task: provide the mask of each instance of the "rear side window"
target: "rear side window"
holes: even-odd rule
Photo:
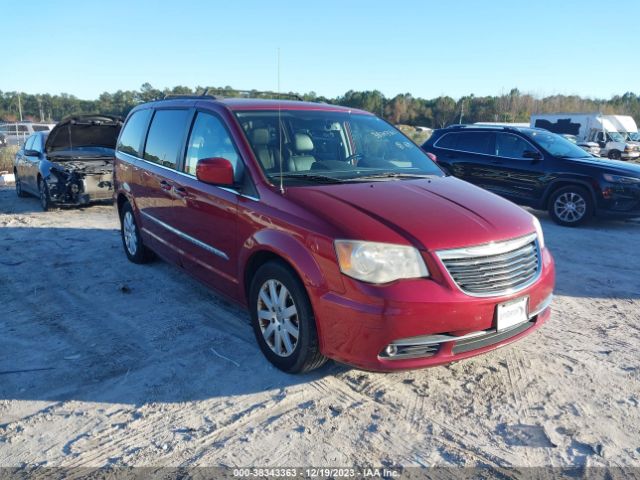
[[[152,120],[148,135],[143,158],[146,160],[166,167],[175,169],[178,159],[179,154],[182,150],[187,120],[190,113],[188,110],[157,110]]]
[[[496,155],[498,156],[516,159],[520,159],[524,158],[524,152],[529,151],[533,151],[534,149],[529,143],[516,135],[503,133],[498,133],[496,140]]]
[[[131,115],[124,128],[118,142],[117,149],[125,153],[135,156],[140,157],[141,148],[149,117],[152,111],[148,109],[138,111]]]
[[[494,132],[456,132],[447,134],[437,141],[435,147],[466,152],[481,154],[494,154]]]
[[[229,160],[234,168],[234,177],[238,180],[241,174],[241,169],[242,163],[240,162],[239,155],[228,132],[219,119],[213,115],[205,113],[198,113],[190,136],[186,155],[184,171],[191,175],[196,175],[196,165],[199,160],[206,158],[220,157]]]

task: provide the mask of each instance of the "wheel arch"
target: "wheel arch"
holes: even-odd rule
[[[557,179],[548,186],[543,197],[542,208],[547,209],[549,206],[549,200],[556,191],[562,188],[572,186],[578,186],[586,189],[590,194],[595,208],[597,205],[597,200],[594,188],[592,184],[585,180],[575,179]]]

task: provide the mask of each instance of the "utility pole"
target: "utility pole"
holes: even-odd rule
[[[23,121],[22,108],[21,103],[21,99],[20,92],[18,92],[18,101],[19,117],[21,122]]]
[[[461,102],[461,108],[459,120],[459,124],[463,124],[462,123],[464,112],[464,99],[462,99]]]
[[[37,99],[39,107],[40,119],[41,122],[44,122],[45,118],[44,117],[44,112],[42,106],[42,100],[38,95]]]

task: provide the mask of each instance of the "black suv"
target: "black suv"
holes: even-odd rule
[[[554,221],[562,225],[577,226],[593,216],[611,216],[640,217],[640,165],[594,157],[562,137],[542,129],[464,125],[456,125],[435,131],[431,137],[421,148],[436,156],[439,164],[450,174],[493,192],[517,203],[539,209],[547,209]]]

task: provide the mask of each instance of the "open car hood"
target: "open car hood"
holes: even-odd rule
[[[65,118],[56,125],[49,134],[45,146],[45,152],[48,154],[58,151],[72,151],[78,148],[86,149],[96,147],[115,149],[117,139],[123,123],[120,117],[105,115],[73,115]]]

